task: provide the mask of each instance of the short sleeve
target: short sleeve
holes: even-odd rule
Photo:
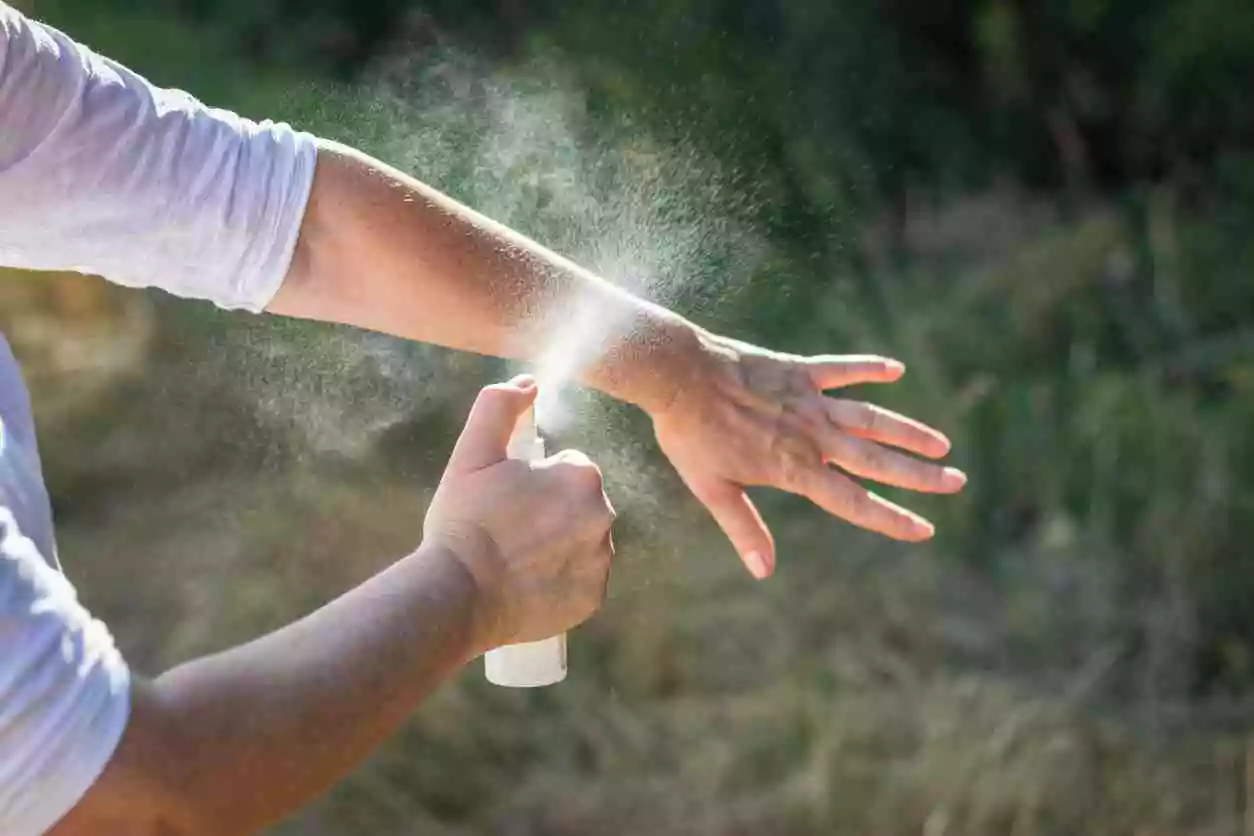
[[[68,580],[44,561],[33,542],[20,532],[12,512],[0,506],[0,832],[10,836],[40,836],[66,815],[81,799],[100,776],[122,738],[130,710],[130,676],[105,627],[85,612]]]
[[[184,92],[156,87],[138,74],[0,3],[0,265],[38,270],[67,270],[99,275],[116,283],[137,287],[157,287],[182,297],[206,299],[226,308],[262,311],[281,285],[293,257],[316,166],[315,138],[281,123],[252,121],[227,111],[208,107]]]

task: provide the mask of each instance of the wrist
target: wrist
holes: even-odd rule
[[[611,346],[602,359],[591,371],[588,382],[600,391],[641,408],[655,418],[668,410],[686,387],[697,377],[704,362],[706,335],[702,329],[677,314],[650,303],[640,303],[621,339]]]
[[[438,597],[441,604],[457,610],[462,616],[458,621],[462,625],[451,638],[456,644],[463,663],[473,660],[493,646],[492,637],[497,631],[499,605],[490,591],[495,587],[476,570],[486,561],[469,554],[477,548],[468,542],[448,543],[440,540],[426,539],[411,559],[424,574],[434,597]]]

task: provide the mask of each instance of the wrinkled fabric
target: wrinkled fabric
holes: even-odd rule
[[[253,122],[225,111],[208,108],[183,92],[164,89],[0,2],[0,266],[90,273],[127,286],[158,288],[182,297],[208,300],[223,308],[262,312],[280,286],[294,253],[316,165],[315,139],[283,124]],[[124,734],[130,708],[130,674],[107,629],[84,608],[58,564],[51,509],[41,472],[27,392],[7,343],[0,343],[0,835],[40,836],[73,808],[103,772]]]
[[[57,568],[51,509],[43,482],[26,392],[8,345],[0,339],[0,832],[9,836],[37,836],[45,832],[77,803],[103,771],[122,737],[129,713],[129,672],[107,629],[81,605],[71,584]]]
[[[157,287],[183,297],[209,300],[224,308],[261,312],[281,285],[295,249],[316,163],[314,137],[273,122],[256,123],[228,112],[206,107],[185,93],[157,88],[136,74],[0,3],[0,265],[41,270],[65,270],[100,275],[111,281],[135,287]]]

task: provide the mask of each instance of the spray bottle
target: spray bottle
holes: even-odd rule
[[[566,634],[562,633],[543,640],[504,646],[488,652],[485,656],[485,671],[487,679],[494,684],[505,687],[526,688],[549,686],[563,681],[567,675]],[[544,440],[539,436],[534,406],[520,418],[509,441],[507,452],[509,458],[524,461],[538,461],[545,457]]]

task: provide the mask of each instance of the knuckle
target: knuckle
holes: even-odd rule
[[[483,387],[480,391],[476,398],[476,402],[487,404],[506,399],[510,396],[511,392],[504,384],[497,383]]]
[[[576,451],[571,451],[565,459],[565,478],[569,480],[572,485],[585,492],[600,492],[603,487],[603,476],[600,468],[596,465],[584,454]]]
[[[568,471],[565,476],[566,483],[573,496],[583,508],[592,509],[597,508],[602,502],[603,493],[600,479],[598,475],[581,468],[575,468]]]
[[[582,469],[573,469],[566,472],[562,480],[566,507],[574,519],[594,530],[599,534],[603,534],[617,518],[616,512],[605,493],[599,475]]]
[[[565,462],[573,465],[583,463],[588,461],[586,454],[579,450],[572,448],[564,448],[554,455],[555,457]]]
[[[586,488],[599,493],[603,492],[604,482],[602,471],[596,465],[589,462],[588,464],[579,468],[579,477]]]
[[[832,473],[829,478],[822,483],[817,493],[824,498],[829,506],[843,516],[850,517],[857,515],[860,502],[865,498],[866,492],[858,487],[855,482],[837,473]]]
[[[874,431],[878,420],[872,408],[867,404],[850,401],[837,401],[832,405],[831,416],[834,422],[838,425],[857,432],[869,433]]]
[[[868,520],[877,516],[878,507],[873,501],[869,492],[862,489],[847,491],[847,504],[852,515],[861,519]]]
[[[596,537],[604,537],[611,529],[616,519],[616,513],[602,498],[596,500],[588,503],[586,515],[590,529]]]
[[[579,477],[578,473],[580,466],[577,460],[573,458],[573,454],[564,451],[553,457],[552,470],[554,477],[560,481],[563,486],[573,486],[577,484]]]
[[[855,455],[856,460],[861,464],[863,469],[871,473],[882,474],[889,472],[892,468],[893,459],[887,451],[877,445],[871,444],[858,445]]]
[[[797,457],[782,457],[778,466],[782,485],[787,488],[798,488],[804,484],[806,467]]]
[[[918,476],[918,481],[938,489],[942,488],[947,482],[944,469],[933,465],[929,465],[922,463],[915,463],[914,468]]]
[[[856,417],[855,422],[857,428],[866,433],[874,433],[882,428],[883,419],[883,415],[880,411],[869,405],[862,405],[861,409],[856,410]]]
[[[596,469],[596,465],[590,460],[588,456],[579,450],[571,449],[565,449],[554,455],[555,459],[560,462],[563,467],[567,469],[584,469],[589,468]]]
[[[814,446],[794,435],[780,435],[775,444],[775,455],[780,482],[786,487],[795,488],[808,482],[815,467],[821,463],[821,457]]]

